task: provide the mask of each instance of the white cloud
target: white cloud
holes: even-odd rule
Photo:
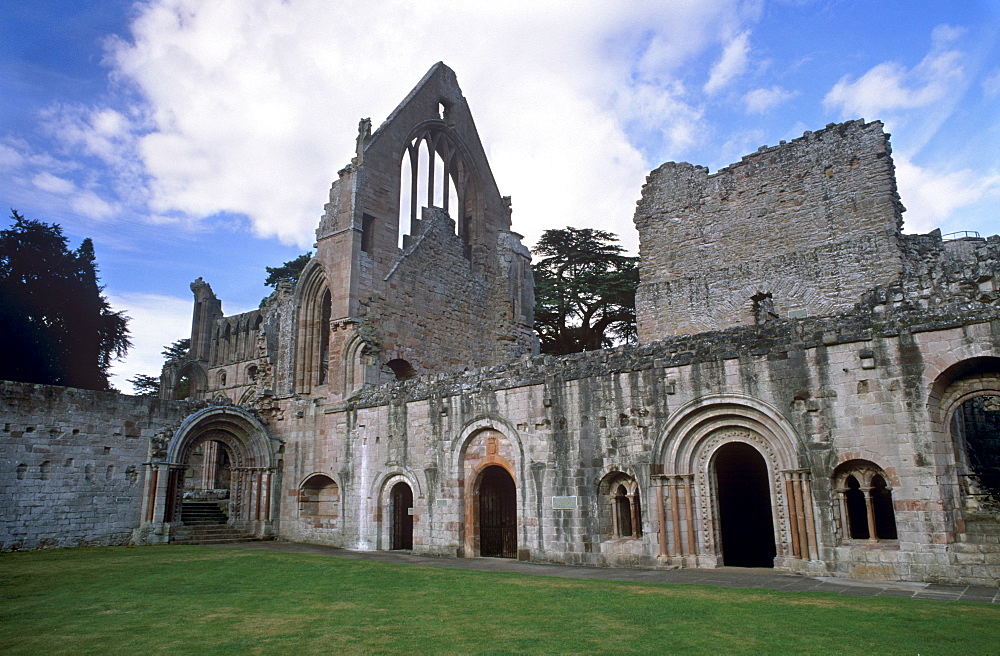
[[[743,99],[749,113],[758,114],[765,113],[795,96],[795,93],[776,85],[769,88],[760,88],[752,90],[744,95]]]
[[[969,169],[950,171],[935,170],[919,166],[903,156],[895,155],[894,159],[898,189],[902,200],[907,209],[904,215],[906,231],[924,233],[939,227],[955,215],[957,210],[985,200],[1000,200],[1000,173],[978,174]],[[954,230],[965,229],[954,225]]]
[[[744,32],[737,35],[726,45],[720,58],[711,70],[709,79],[704,86],[704,91],[709,94],[715,94],[729,85],[732,81],[746,70],[749,58],[749,32]]]
[[[108,296],[109,303],[117,311],[122,310],[130,317],[129,328],[133,345],[125,359],[112,363],[112,384],[118,389],[126,393],[134,393],[126,380],[138,374],[159,376],[163,363],[161,352],[164,346],[190,335],[190,319],[193,306],[192,299],[140,293],[128,293]]]
[[[910,70],[896,62],[881,62],[854,81],[849,75],[841,78],[827,94],[823,102],[826,107],[839,110],[842,118],[864,117],[870,119],[896,113],[932,107],[944,102],[949,105],[956,100],[956,92],[965,84],[965,76],[962,64],[964,54],[951,48],[952,42],[962,34],[961,30],[940,25],[932,34],[932,47],[923,60]]]
[[[38,189],[51,193],[66,195],[73,193],[76,189],[76,185],[71,181],[64,178],[58,177],[48,172],[41,172],[33,177],[32,182]]]
[[[67,145],[112,165],[117,180],[111,185],[123,203],[143,205],[150,214],[191,221],[225,211],[249,216],[256,234],[309,246],[331,181],[352,155],[357,118],[369,115],[377,125],[435,61],[443,60],[455,69],[474,113],[502,193],[514,196],[515,228],[527,234],[529,244],[544,227],[593,224],[631,233],[631,218],[642,181],[650,166],[630,140],[631,128],[656,132],[667,152],[688,148],[701,132],[702,111],[680,85],[686,65],[735,33],[713,72],[712,88],[721,87],[744,68],[749,38],[739,23],[759,10],[758,3],[735,0],[664,0],[639,5],[622,2],[537,3],[523,0],[498,5],[441,0],[416,4],[346,0],[290,0],[278,4],[269,0],[152,0],[140,6],[130,39],[113,41],[107,57],[122,96],[138,99],[131,106],[60,108],[48,118],[53,132]],[[104,211],[92,202],[91,215]]]

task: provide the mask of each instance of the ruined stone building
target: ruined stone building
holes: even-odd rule
[[[847,121],[756,152],[715,173],[689,164],[666,163],[648,176],[634,215],[640,239],[639,345],[558,357],[538,355],[532,328],[533,285],[529,253],[511,227],[511,201],[500,194],[454,72],[437,63],[377,130],[362,120],[355,157],[334,182],[316,233],[315,255],[296,284],[283,284],[255,311],[228,317],[207,282],[196,280],[190,352],[164,368],[161,400],[3,382],[2,549],[117,542],[160,543],[210,538],[205,525],[224,522],[228,531],[369,550],[394,549],[463,557],[496,556],[565,563],[657,567],[755,566],[865,578],[998,584],[1000,567],[1000,237],[904,235],[889,142],[879,122]]]

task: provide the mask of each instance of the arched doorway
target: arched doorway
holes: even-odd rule
[[[392,487],[390,495],[391,539],[391,550],[413,550],[413,495],[410,486],[403,482],[398,482]]]
[[[723,564],[727,566],[754,567],[773,567],[776,552],[767,464],[758,450],[744,442],[731,442],[720,447],[714,457],[719,529],[721,539]]]
[[[480,555],[486,557],[517,558],[516,502],[516,490],[514,480],[502,466],[492,465],[485,468],[480,475],[479,490],[479,533]]]
[[[203,523],[216,524],[227,523],[235,529],[259,537],[270,535],[272,526],[273,451],[276,441],[271,439],[263,425],[247,411],[233,406],[217,406],[201,410],[189,416],[165,446],[162,442],[154,442],[151,461],[147,465],[146,493],[143,511],[145,519],[135,538],[141,544],[173,540],[175,532],[163,525]],[[201,501],[217,506],[211,518],[186,517],[199,496],[208,497]]]

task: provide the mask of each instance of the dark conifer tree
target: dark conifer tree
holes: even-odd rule
[[[125,354],[129,346],[127,318],[122,312],[114,312],[101,292],[92,241],[87,238],[76,251],[71,251],[59,225],[26,219],[17,212],[12,210],[13,226],[0,232],[0,337],[7,346],[7,356],[0,359],[0,379],[95,389],[109,389],[108,372],[112,360]]]

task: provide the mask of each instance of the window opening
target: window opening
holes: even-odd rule
[[[401,155],[398,233],[397,245],[403,249],[406,243],[404,237],[412,234],[420,216],[419,207],[439,207],[445,210],[454,221],[456,233],[468,242],[469,223],[471,219],[467,205],[465,181],[465,172],[459,152],[445,132],[436,130],[422,133],[413,139],[406,147]]]
[[[953,421],[953,433],[964,445],[969,471],[967,477],[967,486],[972,496],[990,497],[1000,502],[1000,396],[992,395],[980,395],[967,400],[955,411]]]
[[[319,369],[318,376],[318,385],[326,384],[328,375],[329,361],[330,323],[331,319],[332,305],[330,292],[328,290],[324,292],[320,321],[320,331],[319,358],[318,365]]]
[[[401,359],[394,359],[385,364],[391,371],[397,381],[405,381],[417,377],[417,373],[413,366],[408,361]]]
[[[192,397],[192,381],[189,375],[184,375],[179,380],[176,389],[175,398],[179,400],[184,400]]]
[[[891,495],[885,480],[881,475],[875,475],[872,480],[872,486],[870,494],[872,502],[872,510],[877,538],[882,539],[897,539],[897,532]]]
[[[765,293],[761,292],[752,297],[754,317],[756,325],[767,323],[779,318],[775,308],[774,302],[771,293]]]
[[[862,460],[852,460],[844,463],[838,467],[834,474],[835,487],[839,492],[841,503],[841,520],[845,537],[854,540],[867,540],[871,542],[882,540],[897,540],[897,532],[891,491],[884,471],[874,463]]]
[[[633,478],[620,473],[615,473],[608,476],[600,486],[601,493],[606,501],[610,523],[607,519],[603,520],[602,532],[607,536],[613,539],[636,539],[642,536],[642,519],[640,501],[637,482]]]
[[[849,535],[852,539],[866,539],[870,537],[868,528],[867,505],[864,494],[857,479],[853,475],[846,478],[846,488],[844,493],[848,517]]]
[[[367,214],[363,214],[362,221],[361,246],[360,244],[361,251],[371,254],[373,251],[374,227],[375,219],[373,216]]]
[[[412,233],[411,218],[415,213],[416,181],[413,164],[415,158],[412,146],[404,151],[401,164],[400,187],[399,216],[397,247],[404,248],[403,237]]]

